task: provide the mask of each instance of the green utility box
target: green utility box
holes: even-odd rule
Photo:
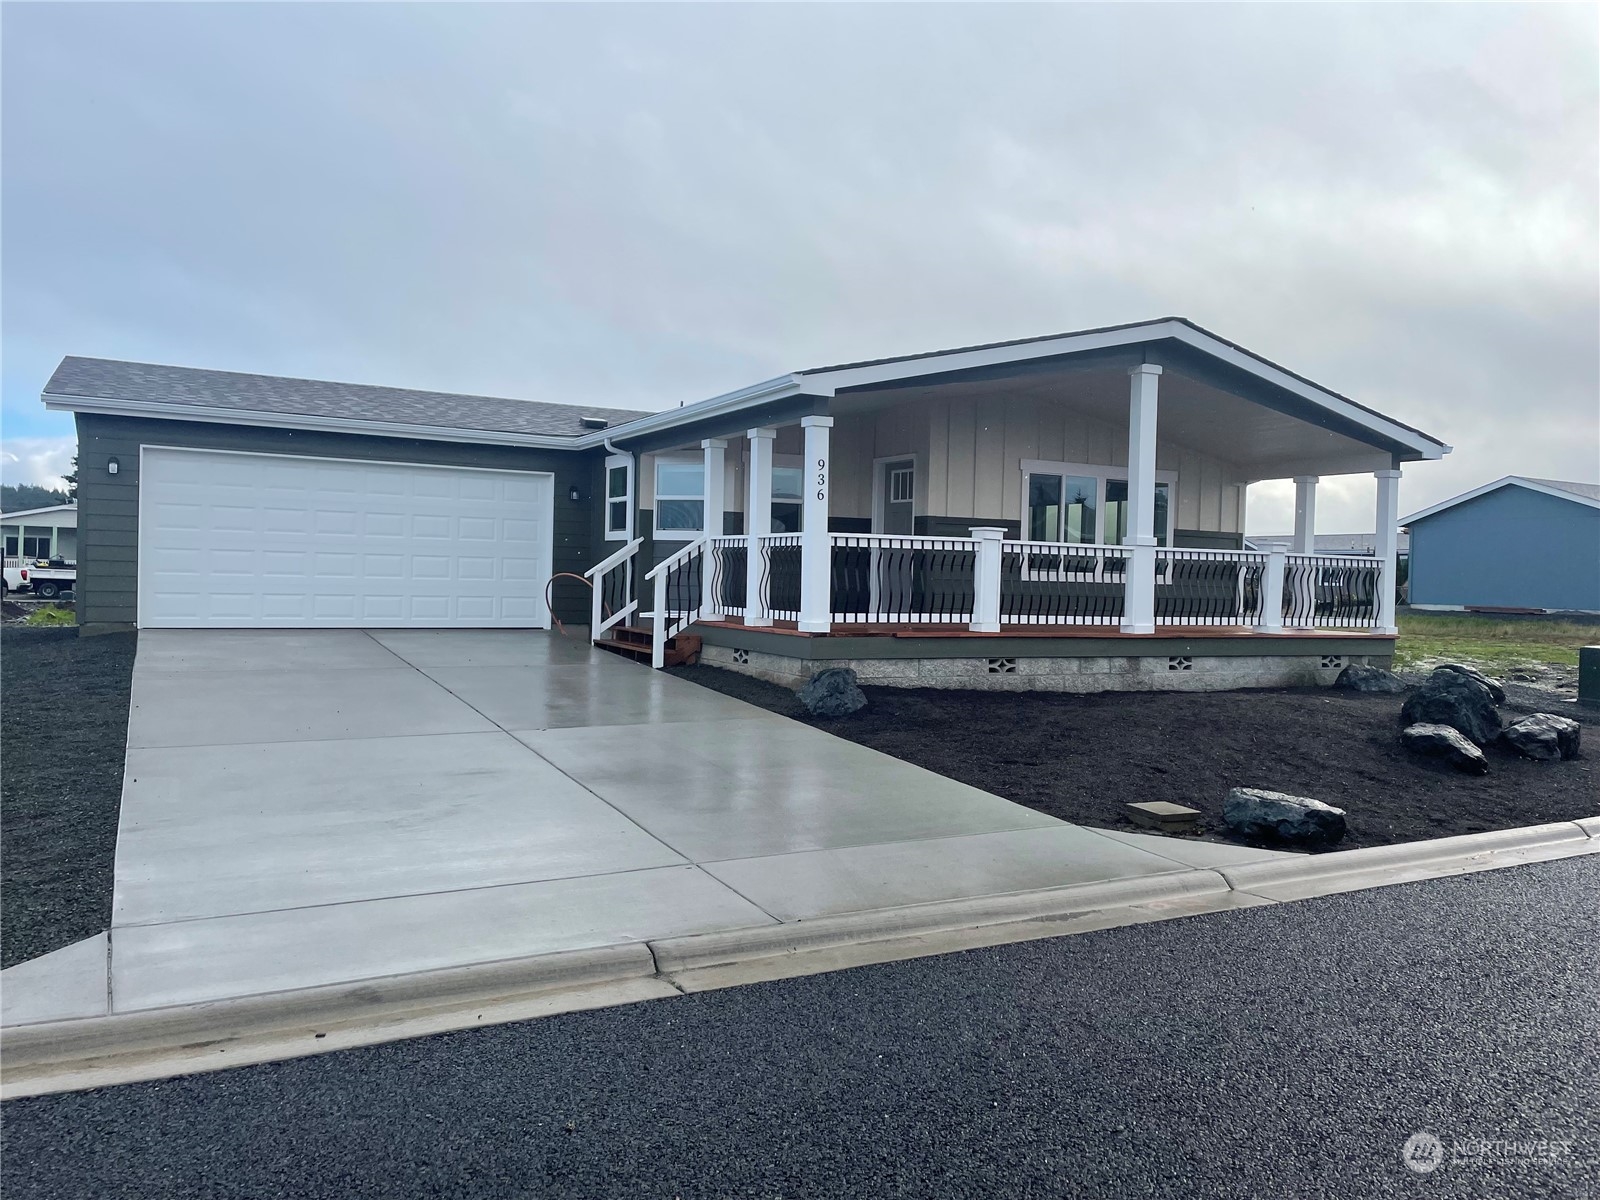
[[[1579,648],[1579,675],[1578,694],[1579,702],[1591,706],[1600,707],[1600,645]]]

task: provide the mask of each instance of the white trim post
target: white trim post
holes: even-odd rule
[[[1281,550],[1272,550],[1268,554],[1262,580],[1262,605],[1260,613],[1260,622],[1256,627],[1256,632],[1267,634],[1283,633],[1283,605],[1287,564],[1287,554]]]
[[[749,449],[749,467],[747,485],[746,524],[747,557],[746,570],[746,605],[743,623],[747,626],[770,626],[772,622],[769,609],[766,573],[763,569],[761,537],[771,532],[773,450],[776,430],[772,428],[748,429]]]
[[[1125,600],[1121,632],[1147,635],[1155,632],[1156,539],[1154,533],[1158,388],[1162,367],[1152,364],[1141,364],[1130,368],[1128,479],[1129,530],[1124,542],[1129,551],[1125,582]]]
[[[992,527],[974,527],[969,531],[976,541],[974,575],[974,607],[969,629],[976,632],[997,633],[1001,631],[1001,592],[1003,544],[1007,529]]]
[[[1295,505],[1294,530],[1291,551],[1298,554],[1311,554],[1315,552],[1314,531],[1316,516],[1317,476],[1295,476]]]
[[[722,536],[725,506],[725,452],[727,444],[726,439],[705,439],[701,442],[704,453],[704,505],[703,528],[705,538],[710,539]],[[708,541],[701,559],[701,581],[702,585],[701,620],[723,620],[719,572],[720,563],[715,546]]]
[[[801,536],[801,591],[798,627],[801,632],[826,633],[831,630],[831,543],[828,530],[831,467],[830,462],[830,430],[834,423],[832,416],[810,415],[801,418],[804,442],[803,492]]]
[[[1398,573],[1399,491],[1401,473],[1399,469],[1375,471],[1377,486],[1375,554],[1382,565],[1377,600],[1376,631],[1381,634],[1394,634],[1398,632],[1396,618],[1396,600]]]

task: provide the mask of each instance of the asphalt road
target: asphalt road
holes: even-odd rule
[[[462,1196],[549,1197],[1210,1196],[1313,1197],[1600,1197],[1600,990],[1594,947],[1600,916],[1600,858],[1589,857],[1277,906],[918,960],[92,1093],[14,1101],[2,1107],[5,1197]],[[1420,1130],[1441,1139],[1445,1164],[1425,1175],[1402,1163],[1401,1144]]]

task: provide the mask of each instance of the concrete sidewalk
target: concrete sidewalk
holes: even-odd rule
[[[1080,828],[558,635],[493,631],[143,631],[135,668],[111,932],[6,972],[5,1024],[149,1010],[547,954],[1103,881],[1133,879],[1282,858],[1269,852]]]

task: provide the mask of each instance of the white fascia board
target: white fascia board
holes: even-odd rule
[[[1594,499],[1532,481],[1523,477],[1507,476],[1441,502],[1404,518],[1399,522],[1402,527],[1508,486],[1519,486],[1538,493],[1569,501],[1600,510],[1600,500]]]
[[[734,413],[742,409],[803,393],[832,395],[805,384],[805,376],[791,374],[778,377],[709,399],[648,415],[603,431],[604,437],[612,439],[635,437],[672,428],[679,425]]]
[[[533,448],[564,449],[585,449],[589,439],[583,438],[414,425],[398,423],[190,405],[124,401],[115,399],[43,394],[46,409],[140,418],[187,420],[195,422],[250,426],[474,444],[499,444]]]
[[[1328,391],[1300,379],[1183,322],[1168,320],[1143,325],[986,349],[940,354],[920,358],[802,375],[808,390],[831,395],[840,389],[921,376],[1021,362],[1064,354],[1122,347],[1170,337],[1296,395],[1351,422],[1413,449],[1422,459],[1440,459],[1452,448],[1368,411]]]

